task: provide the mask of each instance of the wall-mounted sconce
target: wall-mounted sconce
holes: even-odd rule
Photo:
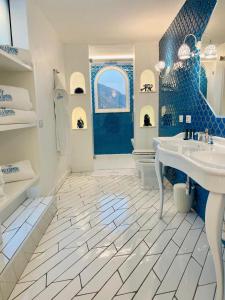
[[[201,55],[202,58],[207,59],[216,59],[217,57],[217,49],[215,45],[211,43],[211,42],[210,40],[210,44],[206,47],[204,51]]]
[[[158,62],[155,66],[156,71],[159,72],[159,76],[163,79],[170,75],[170,72],[179,70],[185,68],[185,64],[184,61],[192,58],[198,56],[205,59],[213,59],[217,58],[217,49],[215,45],[210,42],[210,44],[206,47],[202,53],[201,52],[201,41],[198,41],[196,36],[193,34],[189,34],[187,35],[186,35],[182,44],[179,48],[178,51],[178,55],[179,61],[175,62],[172,67],[168,66],[166,66],[166,62],[162,60]],[[194,40],[194,50],[192,51],[190,46],[186,43],[188,38],[193,38]]]
[[[167,70],[165,61],[159,61],[155,66],[156,71],[159,72],[159,76],[162,78],[164,78],[167,74],[168,76],[168,68]]]
[[[193,34],[189,34],[185,36],[183,43],[180,47],[178,51],[178,56],[180,60],[186,60],[191,58],[192,57],[196,57],[194,56],[199,55],[200,51],[200,43],[198,43],[196,36]],[[190,38],[188,37],[193,37],[194,39],[195,45],[194,43],[195,49],[194,51],[191,51],[190,47],[187,43],[187,38]]]
[[[165,61],[159,61],[155,66],[156,71],[158,72],[162,72],[165,68],[166,64],[165,65]]]
[[[208,59],[212,59],[217,58],[217,50],[215,45],[210,42],[210,43],[204,50],[202,54],[201,51],[201,42],[197,40],[196,36],[193,34],[189,34],[185,36],[183,44],[180,47],[178,51],[178,56],[180,60],[186,60],[196,56],[200,56],[203,58]],[[195,50],[193,51],[191,51],[190,47],[187,43],[187,39],[188,37],[192,37],[194,38],[195,46]]]

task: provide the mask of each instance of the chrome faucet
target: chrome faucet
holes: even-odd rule
[[[209,137],[208,144],[213,145],[214,144],[213,137],[211,134]]]

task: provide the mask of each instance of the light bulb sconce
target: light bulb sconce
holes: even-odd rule
[[[167,72],[164,70],[168,69],[166,68],[166,64],[164,60],[160,60],[155,66],[156,71],[159,73],[159,77],[162,78],[166,77],[162,75],[165,73]]]
[[[178,51],[178,55],[179,61],[175,62],[172,68],[166,65],[165,61],[162,60],[158,62],[155,66],[156,71],[159,73],[159,77],[163,79],[169,75],[171,71],[176,71],[185,67],[184,61],[186,61],[192,58],[196,57],[200,57],[206,59],[216,59],[217,57],[217,49],[215,45],[210,42],[210,43],[204,50],[202,54],[201,51],[201,41],[198,41],[197,37],[193,34],[192,33],[186,35],[181,46],[179,47]],[[188,37],[189,38],[193,38],[194,40],[194,48],[193,52],[187,42]]]
[[[193,34],[190,34],[186,35],[182,44],[179,48],[178,53],[178,57],[182,62],[182,60],[186,60],[194,57],[199,55],[200,53],[200,45],[198,41],[196,36]],[[190,38],[191,36],[194,40],[194,46],[195,50],[193,51],[191,51],[191,49],[187,42],[187,39]]]
[[[182,61],[178,61],[174,63],[172,67],[168,66],[167,67],[165,61],[159,61],[155,66],[156,71],[159,73],[159,77],[163,79],[170,75],[170,74],[172,71],[176,71],[180,69],[183,69],[184,67],[184,63]]]
[[[180,60],[187,60],[194,57],[199,56],[202,58],[207,59],[216,59],[217,57],[217,49],[215,45],[210,41],[209,45],[205,47],[204,51],[202,53],[201,50],[201,41],[198,41],[196,36],[193,34],[189,34],[185,36],[183,44],[180,47],[178,51],[178,56]],[[193,37],[194,39],[195,45],[195,50],[193,51],[191,51],[190,47],[187,43],[187,38],[189,37]]]
[[[216,46],[210,41],[209,45],[205,48],[203,53],[201,54],[201,58],[210,60],[213,59],[217,59],[218,55]]]

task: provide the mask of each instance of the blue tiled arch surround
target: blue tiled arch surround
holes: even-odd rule
[[[131,153],[132,149],[131,138],[133,138],[133,122],[132,118],[133,110],[133,97],[134,93],[133,76],[133,63],[115,63],[95,63],[91,64],[91,81],[92,101],[92,105],[94,109],[95,105],[94,103],[95,99],[94,83],[97,75],[100,70],[107,66],[116,66],[122,69],[127,75],[129,80],[130,96],[130,113],[103,113],[99,114],[93,109],[94,148],[95,155],[110,154],[124,154]]]

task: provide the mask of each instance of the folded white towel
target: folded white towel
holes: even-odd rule
[[[1,171],[1,166],[0,169],[0,186],[4,184],[4,182],[3,175]]]
[[[5,198],[4,187],[3,185],[2,185],[0,185],[0,202],[4,196]]]
[[[0,202],[4,196],[5,198],[4,187],[4,182],[3,175],[1,171],[1,166],[0,169]]]
[[[29,93],[27,89],[15,87],[10,86],[0,85],[0,108],[12,108],[22,110],[31,110],[32,108],[32,102],[31,104]]]
[[[25,180],[32,179],[35,177],[35,174],[32,168],[30,161],[26,160],[27,161],[22,161],[6,165],[2,166],[1,165],[1,170],[3,177],[5,183],[9,183],[12,182]]]
[[[11,109],[5,108],[7,109],[1,109],[0,107],[0,125],[17,124],[26,124],[35,123],[36,119],[36,113],[33,111],[25,111],[21,110]]]

